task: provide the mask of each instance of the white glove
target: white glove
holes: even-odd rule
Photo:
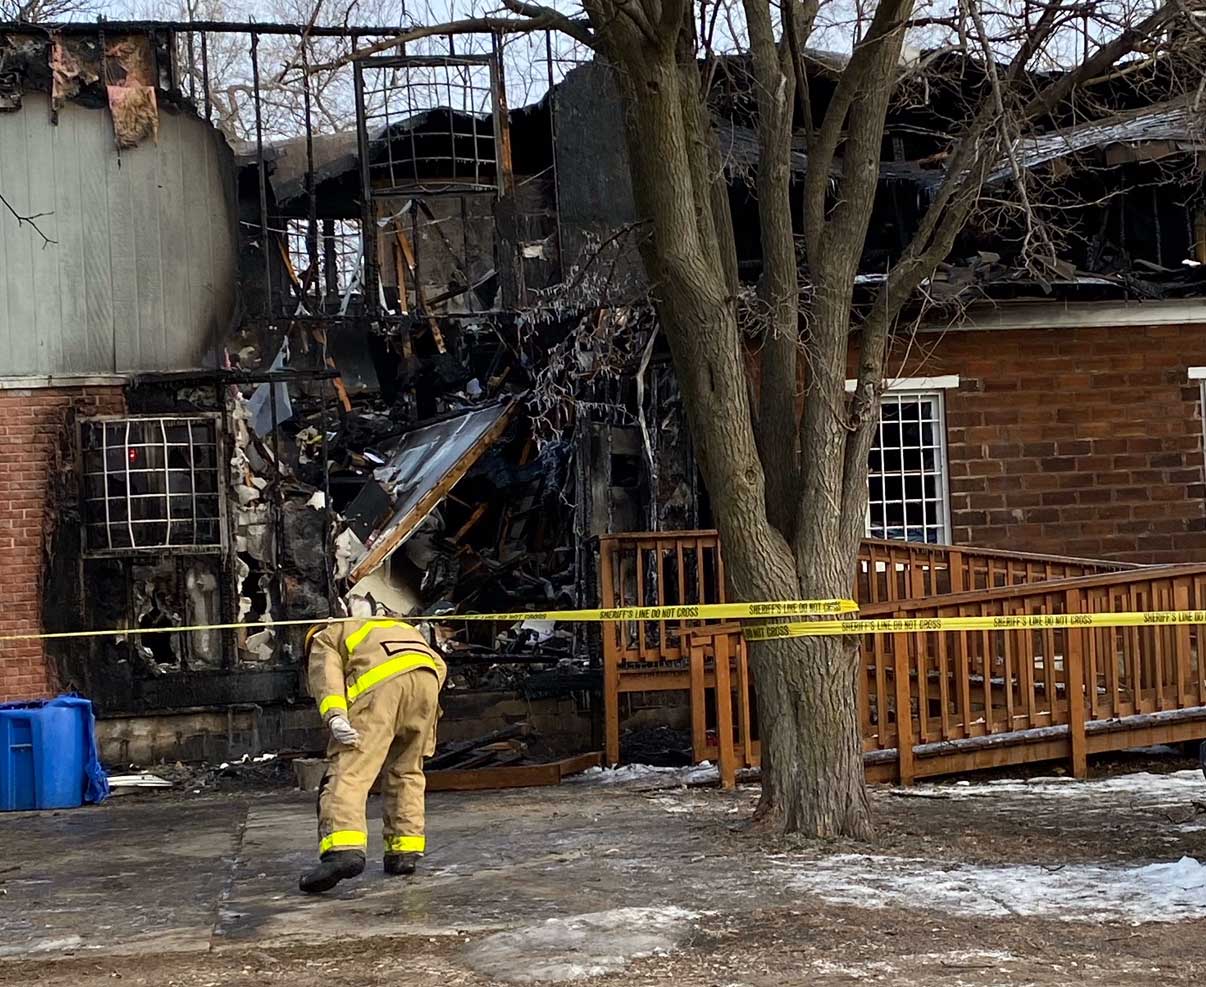
[[[331,718],[328,725],[331,734],[338,743],[348,746],[359,748],[361,739],[359,733],[344,716],[336,715]]]

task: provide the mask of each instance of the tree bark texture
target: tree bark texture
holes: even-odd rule
[[[751,657],[755,677],[763,757],[761,772],[763,795],[758,814],[761,824],[771,829],[825,838],[843,836],[866,840],[872,836],[871,818],[865,790],[862,743],[857,698],[857,652],[854,643],[841,638],[819,637],[755,643]]]

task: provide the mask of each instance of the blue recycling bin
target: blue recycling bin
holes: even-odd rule
[[[0,811],[59,809],[79,807],[86,802],[101,802],[108,794],[107,779],[98,757],[91,701],[75,696],[62,696],[53,700],[33,703],[13,703],[0,705]]]

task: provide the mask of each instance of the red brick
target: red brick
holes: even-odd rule
[[[959,373],[962,386],[945,394],[950,485],[951,537],[961,543],[1055,554],[1111,557],[1137,562],[1206,561],[1206,471],[1203,464],[1203,412],[1199,387],[1187,381],[1187,367],[1206,365],[1206,334],[1194,325],[947,333],[930,340],[892,373],[898,377]],[[1059,521],[1046,520],[1050,510],[1059,510]]]
[[[26,392],[0,391],[0,418],[3,441],[0,445],[0,621],[5,633],[37,632],[42,628],[41,580],[44,542],[49,534],[44,525],[53,505],[47,502],[50,475],[61,466],[64,438],[76,411],[121,413],[124,403],[119,388],[90,389],[87,393],[77,388],[52,388]],[[0,701],[41,697],[53,692],[56,684],[39,640],[0,643]]]

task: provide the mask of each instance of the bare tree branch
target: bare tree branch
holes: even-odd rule
[[[455,35],[525,33],[548,30],[559,30],[592,49],[597,45],[594,35],[584,22],[572,19],[554,10],[515,0],[506,0],[506,6],[513,9],[522,9],[522,17],[476,17],[423,26],[417,26],[390,39],[357,50],[354,56],[349,55],[334,61],[311,65],[309,69],[311,73],[333,70],[360,58],[396,49],[400,45],[430,37]]]
[[[0,192],[0,202],[16,220],[19,226],[29,225],[43,240],[42,249],[51,244],[57,244],[57,241],[48,237],[37,223],[38,219],[53,215],[53,212],[41,212],[25,215],[18,212],[4,195]]]

